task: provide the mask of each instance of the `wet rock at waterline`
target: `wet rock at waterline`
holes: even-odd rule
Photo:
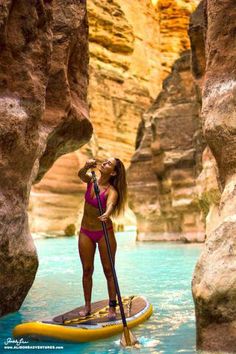
[[[235,353],[236,349],[236,290],[236,240],[235,236],[236,232],[236,219],[229,218],[211,233],[208,236],[204,249],[195,269],[192,285],[193,294],[196,307],[197,345],[199,349],[219,352]]]
[[[202,112],[204,124],[204,131],[206,140],[217,163],[219,190],[222,192],[218,202],[218,206],[214,213],[208,215],[207,221],[210,225],[207,235],[207,241],[203,252],[197,264],[194,274],[192,287],[196,310],[197,332],[197,345],[198,349],[211,351],[235,353],[236,349],[236,241],[235,237],[236,229],[236,215],[235,211],[236,199],[235,195],[236,185],[236,131],[235,127],[236,115],[236,68],[235,55],[236,51],[235,30],[236,9],[234,0],[215,1],[210,0],[203,2],[192,18],[190,29],[193,51],[194,74],[202,89]],[[203,34],[198,41],[199,28]],[[206,43],[202,43],[205,37]]]
[[[87,48],[88,30],[85,5],[81,1],[73,4],[69,1],[12,1],[2,0],[0,7],[0,165],[0,205],[0,316],[19,309],[33,282],[38,264],[36,250],[29,231],[27,213],[28,199],[31,185],[35,180],[39,180],[56,159],[61,155],[79,148],[83,144],[88,141],[92,133],[92,126],[88,119],[88,111],[86,102],[88,78],[88,52]]]
[[[185,53],[174,65],[172,72],[163,84],[163,90],[150,108],[145,114],[137,136],[138,147],[133,157],[129,171],[129,196],[131,207],[137,216],[138,240],[170,241],[181,240],[185,242],[202,242],[204,238],[204,224],[201,220],[196,187],[196,178],[201,168],[201,155],[204,146],[199,115],[200,101],[196,87],[193,81],[190,69],[190,53]]]

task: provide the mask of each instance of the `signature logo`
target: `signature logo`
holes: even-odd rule
[[[6,338],[8,339],[4,342],[4,345],[15,344],[13,345],[19,346],[23,344],[27,344],[29,343],[28,341],[24,341],[24,339],[22,338],[18,339],[20,340],[10,338]]]

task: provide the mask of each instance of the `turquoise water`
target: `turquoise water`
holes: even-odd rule
[[[122,295],[138,294],[146,296],[154,307],[154,313],[148,321],[132,330],[140,341],[142,345],[140,350],[124,350],[119,347],[119,336],[93,342],[80,344],[73,344],[62,342],[30,342],[29,345],[59,345],[64,349],[42,349],[18,350],[18,352],[78,354],[127,353],[163,353],[167,354],[182,353],[196,353],[195,346],[195,329],[194,308],[191,293],[191,280],[194,267],[202,249],[202,245],[192,244],[152,243],[136,243],[134,234],[117,233],[118,248],[116,264],[118,278]],[[36,279],[19,312],[6,316],[0,320],[0,353],[17,352],[4,349],[4,342],[12,336],[11,332],[14,326],[22,322],[31,321],[48,318],[83,304],[83,299],[81,283],[81,266],[77,251],[77,240],[75,236],[71,238],[41,239],[36,240],[40,264]],[[97,252],[95,263],[93,301],[107,298],[106,284]]]

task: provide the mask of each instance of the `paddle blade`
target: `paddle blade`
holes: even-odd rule
[[[139,341],[137,339],[127,327],[124,327],[124,329],[120,342],[121,346],[126,347],[134,347],[139,348]]]

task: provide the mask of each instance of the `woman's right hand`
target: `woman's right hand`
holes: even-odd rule
[[[92,159],[90,159],[86,161],[85,166],[87,169],[91,168],[95,168],[97,164],[96,160]]]

